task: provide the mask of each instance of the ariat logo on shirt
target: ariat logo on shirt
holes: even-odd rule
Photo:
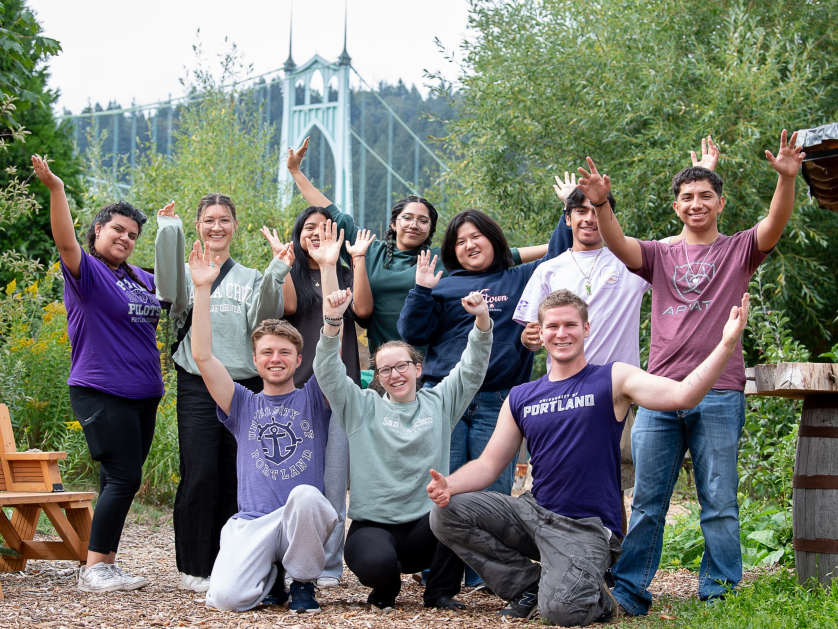
[[[552,398],[538,403],[523,407],[523,417],[530,415],[534,416],[550,412],[559,412],[587,406],[595,406],[594,397],[593,393],[586,395],[574,395],[567,397]]]

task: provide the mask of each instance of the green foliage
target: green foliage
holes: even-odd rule
[[[735,596],[729,596],[724,601],[710,604],[693,599],[665,601],[663,615],[658,615],[659,609],[654,610],[648,617],[628,622],[626,626],[665,627],[699,629],[827,629],[835,626],[835,620],[838,616],[838,585],[827,588],[814,587],[810,589],[798,584],[793,571],[782,569],[762,574],[750,582],[742,585]]]
[[[627,0],[608,0],[583,7],[569,0],[495,2],[491,0],[473,0],[470,23],[473,36],[461,46],[463,74],[455,86],[440,84],[442,94],[457,88],[456,116],[448,124],[444,144],[457,158],[452,178],[463,182],[456,205],[483,208],[498,218],[513,241],[535,242],[555,224],[558,203],[551,188],[552,175],[581,166],[589,154],[612,179],[625,233],[645,239],[679,234],[682,226],[671,208],[670,177],[689,164],[687,151],[697,148],[700,137],[712,133],[721,144],[722,156],[718,169],[725,180],[726,209],[720,227],[726,234],[753,226],[766,212],[778,178],[763,156],[766,149],[777,151],[780,130],[812,127],[835,120],[838,97],[835,20],[838,16],[838,1],[783,0],[773,3],[739,0],[717,2],[656,0],[640,3]],[[793,334],[812,348],[837,328],[832,319],[838,306],[838,261],[827,246],[838,238],[838,214],[820,210],[807,200],[802,186],[798,186],[797,207],[782,241],[767,263],[769,281],[776,287],[772,302],[788,313]]]
[[[744,569],[778,564],[794,566],[794,554],[792,546],[792,515],[790,506],[779,507],[765,502],[744,498],[740,505],[740,540]],[[660,567],[666,569],[675,569],[686,568],[692,571],[698,571],[704,550],[704,539],[700,526],[700,509],[697,503],[688,503],[688,513],[676,517],[674,522],[665,528],[664,533],[663,550]]]

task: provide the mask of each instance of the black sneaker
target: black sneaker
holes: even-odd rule
[[[289,611],[293,613],[318,613],[321,609],[315,598],[315,585],[310,582],[304,582],[293,580],[290,589],[290,594]]]
[[[423,604],[427,608],[433,608],[446,610],[459,611],[466,609],[466,605],[459,601],[458,601],[451,597],[446,595],[442,595],[432,601],[427,601]]]
[[[538,582],[536,582],[533,587],[529,588],[524,592],[512,599],[505,608],[497,613],[500,616],[505,616],[508,618],[522,618],[529,619],[537,610],[538,588]]]
[[[391,585],[380,588],[372,589],[367,599],[367,603],[380,609],[393,608],[395,605],[395,601],[401,589],[401,580],[397,581]]]
[[[283,605],[287,603],[289,597],[285,586],[284,577],[284,571],[280,570],[277,576],[277,578],[268,595],[263,599],[262,604],[265,605]]]

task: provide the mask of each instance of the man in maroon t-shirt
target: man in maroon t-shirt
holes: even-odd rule
[[[681,234],[664,242],[626,238],[607,201],[611,179],[598,173],[592,159],[587,159],[590,172],[580,168],[580,188],[605,217],[597,222],[605,243],[626,266],[652,284],[652,338],[648,372],[679,380],[692,371],[711,351],[732,307],[740,301],[754,272],[778,242],[794,208],[795,180],[804,156],[796,144],[796,132],[788,143],[783,129],[778,156],[766,150],[766,157],[779,176],[767,217],[748,230],[729,236],[718,233],[718,218],[725,206],[721,177],[707,169],[692,167],[678,173],[673,180],[674,209],[685,226]],[[685,453],[689,449],[693,463],[706,549],[700,567],[699,597],[703,600],[721,597],[740,581],[742,568],[737,499],[738,475],[738,442],[745,420],[744,388],[745,374],[740,344],[715,386],[695,409],[659,413],[640,407],[632,434],[636,481],[631,517],[621,559],[613,568],[615,598],[630,615],[647,614],[652,598],[647,588],[658,568],[667,508]]]

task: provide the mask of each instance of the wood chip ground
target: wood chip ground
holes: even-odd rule
[[[244,613],[221,612],[205,607],[203,595],[177,589],[178,578],[174,556],[174,539],[169,515],[154,526],[129,523],[123,533],[118,560],[127,573],[145,576],[151,583],[148,587],[132,592],[118,592],[96,595],[76,590],[77,566],[71,561],[30,561],[25,572],[0,574],[0,579],[6,598],[0,605],[0,628],[46,627],[63,628],[206,627],[254,628],[259,627],[357,629],[380,627],[411,629],[422,627],[439,627],[466,629],[509,626],[509,622],[495,615],[504,605],[500,599],[467,589],[457,597],[469,606],[467,611],[458,613],[425,609],[422,604],[422,590],[409,575],[403,575],[403,588],[394,611],[387,614],[371,610],[365,603],[369,590],[361,585],[347,569],[341,588],[324,590],[317,596],[323,610],[320,614],[293,615],[288,613],[287,607],[263,606]],[[656,599],[653,616],[666,615],[668,607],[661,597],[684,598],[696,596],[697,576],[683,569],[679,572],[659,573],[650,587]],[[644,623],[628,620],[631,626]]]

